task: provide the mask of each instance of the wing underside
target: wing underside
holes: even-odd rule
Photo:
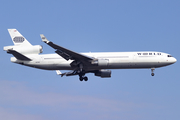
[[[87,64],[91,62],[93,59],[94,61],[94,58],[80,54],[65,48],[55,44],[52,42],[47,40],[47,39],[43,34],[39,35],[41,36],[43,42],[44,42],[56,50],[55,52],[62,57],[68,61],[68,60],[72,60],[83,63],[83,64]]]

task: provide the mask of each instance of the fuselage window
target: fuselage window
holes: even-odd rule
[[[157,55],[161,55],[161,53],[157,53]]]
[[[141,55],[141,53],[136,53],[139,55]]]
[[[152,55],[152,53],[149,53],[149,55]]]

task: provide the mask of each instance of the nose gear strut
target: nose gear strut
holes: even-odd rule
[[[151,73],[152,71],[151,75],[154,76],[155,75],[154,72],[155,68],[151,68]]]

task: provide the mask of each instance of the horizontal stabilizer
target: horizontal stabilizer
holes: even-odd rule
[[[18,60],[31,61],[31,59],[18,52],[14,50],[8,50],[7,52],[11,54],[14,54],[12,55],[18,59]]]

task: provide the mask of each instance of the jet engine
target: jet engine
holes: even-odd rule
[[[100,76],[98,77],[104,78],[111,77],[111,71],[109,70],[100,70],[96,72],[95,71],[95,76]]]
[[[8,46],[4,47],[4,50],[7,51],[8,54],[8,50],[14,50],[22,54],[38,54],[43,52],[43,49],[41,45],[37,45],[33,46]]]

